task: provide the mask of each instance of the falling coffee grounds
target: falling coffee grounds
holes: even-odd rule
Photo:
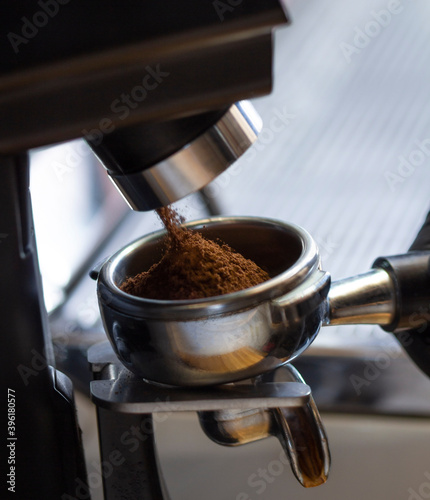
[[[148,270],[125,280],[121,287],[124,292],[141,297],[162,300],[177,300],[198,299],[220,295],[242,290],[259,284],[269,279],[269,275],[252,261],[247,259],[224,243],[220,243],[204,238],[199,232],[189,229],[182,225],[183,221],[176,211],[169,206],[156,210],[167,230],[167,238],[165,252],[160,261],[156,263]]]

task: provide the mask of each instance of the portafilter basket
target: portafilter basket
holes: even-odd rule
[[[322,325],[369,323],[379,324],[389,331],[400,331],[411,326],[410,316],[422,304],[428,305],[430,297],[429,252],[411,252],[405,255],[378,259],[368,273],[330,284],[330,274],[322,270],[317,245],[308,232],[296,225],[275,220],[256,217],[218,217],[187,223],[186,227],[200,232],[208,239],[221,240],[268,272],[272,279],[253,287],[226,295],[194,300],[156,300],[137,297],[124,292],[119,288],[126,278],[148,269],[162,257],[166,232],[158,231],[134,241],[120,250],[101,265],[92,274],[97,280],[98,298],[104,327],[115,352],[126,368],[147,381],[176,386],[199,386],[228,383],[261,375],[291,361],[305,350],[314,340]],[[419,327],[417,317],[414,326]]]

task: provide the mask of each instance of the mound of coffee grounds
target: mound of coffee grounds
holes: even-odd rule
[[[269,279],[269,275],[252,261],[244,257],[232,249],[226,244],[217,242],[204,238],[199,232],[188,229],[182,225],[183,220],[170,206],[156,210],[167,230],[167,237],[166,250],[160,261],[156,263],[148,270],[125,280],[121,287],[124,292],[141,297],[162,300],[178,300],[197,299],[221,295],[252,287]]]

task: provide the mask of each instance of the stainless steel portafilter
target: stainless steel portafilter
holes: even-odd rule
[[[271,279],[254,287],[225,295],[196,300],[166,301],[140,298],[127,294],[119,288],[126,278],[147,269],[161,258],[166,232],[161,231],[145,236],[121,249],[91,274],[96,278],[102,319],[112,347],[124,366],[137,375],[139,383],[122,385],[115,379],[92,386],[93,395],[101,406],[139,412],[148,407],[147,400],[152,386],[139,379],[167,386],[201,386],[194,389],[176,388],[169,393],[180,409],[197,409],[201,426],[208,437],[219,444],[234,446],[273,436],[278,438],[295,475],[304,487],[314,487],[327,481],[330,464],[330,454],[324,427],[310,392],[306,399],[294,397],[285,399],[285,395],[293,396],[293,384],[298,382],[302,391],[306,386],[290,362],[312,344],[322,325],[339,324],[376,323],[400,337],[412,324],[419,329],[422,325],[414,311],[429,302],[429,252],[416,252],[394,257],[377,259],[372,270],[362,275],[331,283],[330,274],[322,270],[318,249],[312,237],[301,227],[274,220],[248,217],[220,217],[188,223],[188,227],[211,239],[220,239],[269,272]],[[284,370],[289,383],[276,386],[271,378],[277,370]],[[276,402],[254,397],[270,392]],[[233,399],[223,399],[224,391],[233,392]],[[157,401],[161,391],[170,389],[157,386]],[[244,405],[243,390],[249,399]],[[221,391],[220,399],[212,400]],[[221,384],[219,388],[205,386]]]
[[[268,271],[272,279],[255,287],[229,294],[198,300],[165,301],[139,298],[123,292],[119,287],[125,279],[146,269],[159,260],[162,254],[165,231],[160,231],[144,237],[122,249],[104,263],[98,273],[98,293],[102,319],[108,336],[115,351],[127,368],[146,380],[170,385],[193,386],[220,384],[253,377],[269,371],[294,358],[310,345],[323,321],[330,281],[329,275],[321,270],[317,246],[308,233],[296,226],[258,218],[235,217],[209,219],[187,224],[189,228],[199,231],[207,238],[220,239]]]
[[[220,296],[197,300],[164,301],[136,297],[123,292],[119,287],[126,278],[148,268],[161,257],[165,232],[160,230],[131,243],[107,260],[93,275],[98,278],[98,295],[102,318],[109,339],[118,357],[128,369],[148,381],[177,386],[200,386],[226,383],[254,377],[270,371],[292,360],[303,352],[314,340],[322,325],[373,323],[399,336],[410,327],[420,328],[427,318],[414,312],[430,303],[429,252],[412,252],[399,256],[377,259],[371,271],[362,275],[332,283],[328,272],[322,270],[318,248],[312,237],[303,229],[295,225],[269,219],[246,217],[220,217],[188,223],[187,227],[199,231],[207,238],[220,239],[269,272],[271,279],[252,288]]]

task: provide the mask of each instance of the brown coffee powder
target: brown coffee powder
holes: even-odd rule
[[[199,232],[188,229],[182,225],[183,221],[175,211],[169,206],[156,210],[167,230],[167,239],[166,250],[160,261],[156,263],[148,270],[125,280],[121,287],[123,291],[136,296],[161,300],[177,300],[206,298],[229,293],[252,287],[269,279],[269,275],[253,262],[232,249],[226,244],[214,242],[203,237]]]

